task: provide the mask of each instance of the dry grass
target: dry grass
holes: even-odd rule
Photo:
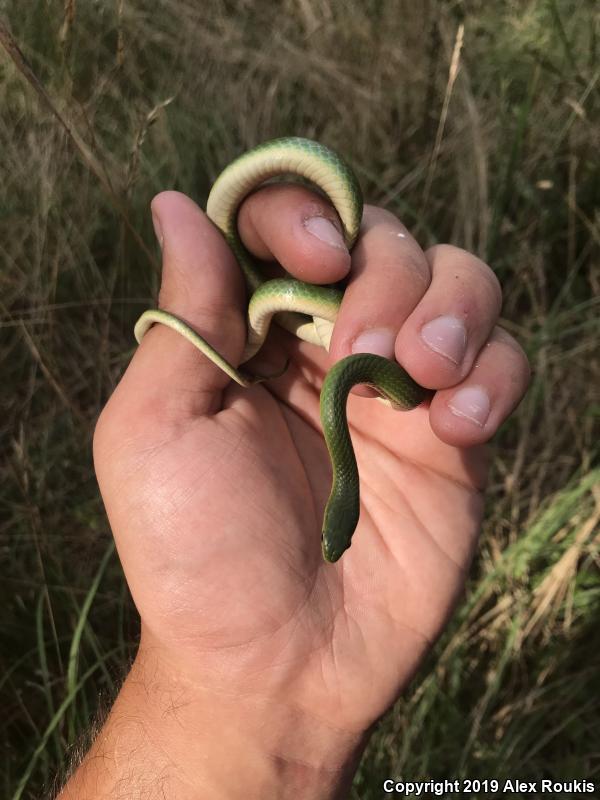
[[[162,188],[179,188],[203,203],[211,181],[235,154],[262,140],[287,133],[311,136],[340,149],[357,168],[367,197],[399,214],[424,245],[447,240],[478,253],[494,266],[505,288],[504,324],[524,343],[534,367],[533,385],[523,405],[497,438],[484,537],[464,604],[407,697],[383,721],[357,776],[354,797],[379,798],[381,775],[447,777],[547,776],[600,778],[599,670],[598,485],[600,234],[599,18],[594,0],[496,0],[413,4],[396,0],[337,3],[320,0],[169,2],[6,2],[8,24],[41,88],[6,53],[0,60],[0,314],[2,374],[0,429],[3,444],[0,489],[3,617],[0,676],[3,716],[2,788],[4,796],[38,797],[67,756],[67,742],[89,725],[100,695],[111,697],[134,643],[137,625],[114,557],[101,561],[111,541],[93,477],[90,449],[92,424],[132,352],[131,323],[155,292],[158,269],[148,211],[149,199]]]

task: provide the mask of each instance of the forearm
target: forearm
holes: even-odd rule
[[[152,654],[141,650],[104,726],[81,764],[56,800],[94,800],[122,798],[129,800],[188,800],[203,798],[295,798],[301,796],[303,800],[347,797],[352,778],[366,741],[365,736],[355,736],[332,729],[294,709],[292,704],[274,703],[255,698],[217,697],[166,670]]]

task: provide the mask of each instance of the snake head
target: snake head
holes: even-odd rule
[[[335,543],[328,539],[327,540],[323,534],[322,539],[322,552],[324,560],[330,563],[336,562],[343,554],[350,545],[350,543],[340,542]]]
[[[358,521],[360,511],[358,491],[352,492],[345,489],[340,492],[339,485],[334,482],[334,487],[326,507],[324,515],[322,533],[322,551],[324,559],[331,563],[336,562],[350,546]]]

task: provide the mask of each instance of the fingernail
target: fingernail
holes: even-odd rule
[[[360,334],[352,343],[352,353],[371,353],[380,355],[386,358],[393,358],[395,349],[395,333],[388,329],[371,329]]]
[[[484,426],[488,418],[490,411],[490,401],[487,392],[481,387],[474,386],[461,389],[448,401],[448,406],[454,415],[467,419],[480,427]]]
[[[325,243],[339,249],[347,250],[347,248],[342,235],[330,221],[323,217],[315,216],[304,220],[304,226],[307,231]]]
[[[425,324],[421,329],[421,337],[429,348],[458,365],[462,361],[466,349],[467,337],[464,324],[460,319],[450,316],[440,316]]]
[[[154,229],[156,237],[161,248],[161,250],[163,249],[164,237],[163,238],[162,228],[158,217],[153,211],[151,215]]]

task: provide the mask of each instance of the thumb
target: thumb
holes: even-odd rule
[[[155,196],[151,206],[154,225],[162,249],[163,259],[159,307],[181,318],[231,363],[237,364],[242,353],[246,334],[245,316],[242,312],[244,297],[243,277],[230,250],[219,231],[193,201],[179,192],[168,191]],[[226,374],[176,332],[156,323],[145,335],[111,401],[134,407],[139,420],[154,423],[166,419],[175,424],[190,417],[218,411],[221,406],[221,393],[230,380]]]

